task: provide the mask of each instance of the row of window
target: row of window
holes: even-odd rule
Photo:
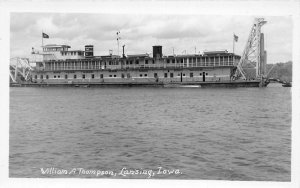
[[[141,74],[138,76],[143,77],[148,77],[148,74]],[[61,76],[59,75],[54,75],[53,78],[61,78]],[[190,72],[190,76],[191,78],[194,77],[194,73],[192,72]],[[168,78],[168,73],[164,73],[164,78]],[[174,73],[170,73],[170,78],[173,78],[174,77]],[[207,75],[209,74],[204,72],[199,74],[201,76],[203,76],[203,74]],[[95,75],[93,74],[91,74],[91,79],[94,79],[95,77]],[[125,74],[123,72],[121,75],[122,78],[125,78]],[[77,79],[77,75],[75,73],[73,76],[74,79]],[[85,74],[82,74],[82,79],[85,79],[86,78]],[[154,77],[157,78],[158,76],[158,74],[156,73],[154,73]],[[117,75],[109,75],[109,77],[117,77]],[[131,77],[129,73],[127,73],[127,78],[130,78]],[[104,75],[102,74],[100,74],[100,78],[104,78]],[[67,79],[68,79],[68,75],[64,75],[64,78]],[[184,77],[187,75],[184,73],[182,73],[182,76]],[[40,75],[40,79],[43,79],[43,75]],[[49,75],[46,75],[46,79],[49,79]],[[180,73],[176,76],[181,76],[181,73]],[[34,78],[37,79],[37,75],[36,74]]]
[[[127,65],[138,64],[140,63],[139,60],[126,60],[125,64]],[[195,58],[189,58],[189,63],[196,63],[196,61],[199,62],[205,62],[205,61],[203,58],[202,61],[198,58],[197,59]],[[187,59],[177,59],[177,64],[178,63],[187,63]],[[176,61],[175,59],[168,59],[167,58],[166,63],[173,63],[173,65]],[[108,64],[111,65],[119,65],[119,62],[117,62],[109,61]],[[206,58],[208,59],[207,63],[210,62],[213,64],[214,61],[216,61],[212,58]],[[149,60],[147,59],[145,59],[145,64],[149,64]],[[220,59],[220,63],[227,62],[227,60],[225,61],[222,60],[224,59]],[[151,63],[152,61],[152,64],[155,64],[155,61],[150,60]],[[229,61],[232,61],[232,57],[231,58],[230,56]],[[217,60],[216,62],[218,62]]]
[[[225,60],[224,56],[223,58],[221,57],[214,58],[215,57],[199,58],[188,58],[189,62],[192,63],[199,62],[203,62],[208,61],[206,62],[212,61],[212,62],[216,61],[216,62],[220,61],[218,59],[220,58],[221,63],[222,62],[232,61],[233,59],[233,57],[229,56],[230,57],[226,56],[227,60]],[[139,64],[139,60],[126,60],[126,65],[136,63],[134,64]],[[187,58],[178,58],[177,60],[178,63],[182,63],[187,62]],[[175,63],[176,61],[175,59],[166,59],[166,63]],[[148,64],[149,62],[150,61],[147,59],[145,59],[145,64]],[[109,65],[111,65],[113,64],[110,60],[109,63]],[[153,65],[155,63],[154,61],[151,60]],[[115,63],[118,65],[118,62]],[[224,57],[224,61],[223,60]],[[208,60],[205,60],[206,59]]]
[[[124,64],[129,65],[136,64],[140,64],[140,62],[137,58],[136,60],[128,60],[124,61]],[[188,58],[190,64],[191,63],[196,63],[196,61],[199,62],[204,62],[206,61],[204,59],[196,58]],[[62,55],[69,55],[71,52],[71,55],[78,53],[78,55],[82,55],[82,52],[73,52],[69,51],[67,52],[62,52]],[[179,58],[177,59],[177,63],[187,63],[187,58]],[[107,61],[108,65],[119,65],[119,62],[117,61]],[[212,63],[213,65],[214,61],[214,58],[205,58],[208,60],[205,62],[210,63]],[[145,64],[150,64],[151,61],[153,65],[154,63],[155,65],[155,61],[151,60],[145,59]],[[175,63],[176,61],[175,59],[168,59],[167,58],[166,63]],[[223,61],[222,57],[220,60],[221,64],[223,62],[228,62],[228,59],[224,61]],[[229,61],[232,62],[233,58],[231,57],[229,57]],[[97,61],[93,61],[90,63],[100,63]],[[105,65],[106,61],[101,61],[101,65],[103,62]],[[216,59],[218,61],[215,61],[216,63],[220,62]],[[70,62],[73,63],[75,62]]]
[[[75,52],[69,51],[65,52],[61,52],[62,56],[72,55],[70,56],[75,55],[79,54],[77,55],[84,55],[82,53],[84,52],[79,52],[73,51]]]
[[[63,51],[68,49],[66,48],[56,47],[52,48],[46,47],[48,48],[43,48],[43,51]]]

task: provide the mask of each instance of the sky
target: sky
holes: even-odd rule
[[[119,54],[122,55],[122,45],[125,45],[125,54],[152,53],[152,45],[163,45],[163,55],[173,55],[173,49],[175,54],[180,55],[184,53],[191,54],[207,51],[216,50],[226,50],[233,52],[233,33],[239,37],[238,41],[235,45],[235,53],[241,55],[245,47],[247,39],[255,17],[251,16],[209,15],[161,15],[155,14],[151,15],[143,14],[100,14],[78,13],[11,13],[10,26],[10,49],[11,57],[29,57],[32,46],[37,50],[41,51],[42,39],[42,32],[48,34],[50,38],[44,40],[44,44],[65,44],[70,45],[72,50],[84,50],[84,46],[89,44],[94,45],[94,55],[109,55],[109,50],[113,50],[113,54],[118,54],[117,35],[117,31],[120,31],[120,37]],[[287,16],[282,16],[270,17],[264,17],[268,23],[261,28],[265,35],[265,48],[268,54],[268,63],[286,62],[292,59],[292,44],[293,38],[292,33],[293,25],[292,18]]]

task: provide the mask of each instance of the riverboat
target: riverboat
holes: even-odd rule
[[[85,50],[70,50],[70,45],[62,45],[48,44],[41,47],[43,52],[37,52],[33,50],[31,62],[35,62],[35,67],[32,73],[32,83],[41,85],[80,86],[78,85],[89,86],[111,86],[115,85],[134,86],[180,86],[184,85],[204,87],[209,86],[216,87],[220,86],[237,87],[258,87],[259,81],[238,81],[233,80],[233,76],[241,57],[226,50],[214,51],[205,51],[200,54],[168,55],[163,55],[162,46],[156,45],[152,47],[152,57],[149,53],[141,54],[131,54],[125,55],[123,47],[123,55],[121,56],[110,54],[102,56],[94,56],[94,45],[85,45]]]

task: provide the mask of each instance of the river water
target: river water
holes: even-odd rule
[[[9,177],[24,177],[121,178],[147,178],[221,180],[291,181],[291,89],[274,84],[266,88],[135,88],[58,88],[54,87],[44,88],[10,88]]]

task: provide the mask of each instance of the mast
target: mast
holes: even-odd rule
[[[43,29],[42,32],[42,50],[44,45],[43,44],[43,37],[44,39],[43,33]]]
[[[120,36],[119,38],[120,31],[119,31],[115,34],[117,34],[117,38],[118,52],[118,58],[119,56],[119,41],[121,38]]]

